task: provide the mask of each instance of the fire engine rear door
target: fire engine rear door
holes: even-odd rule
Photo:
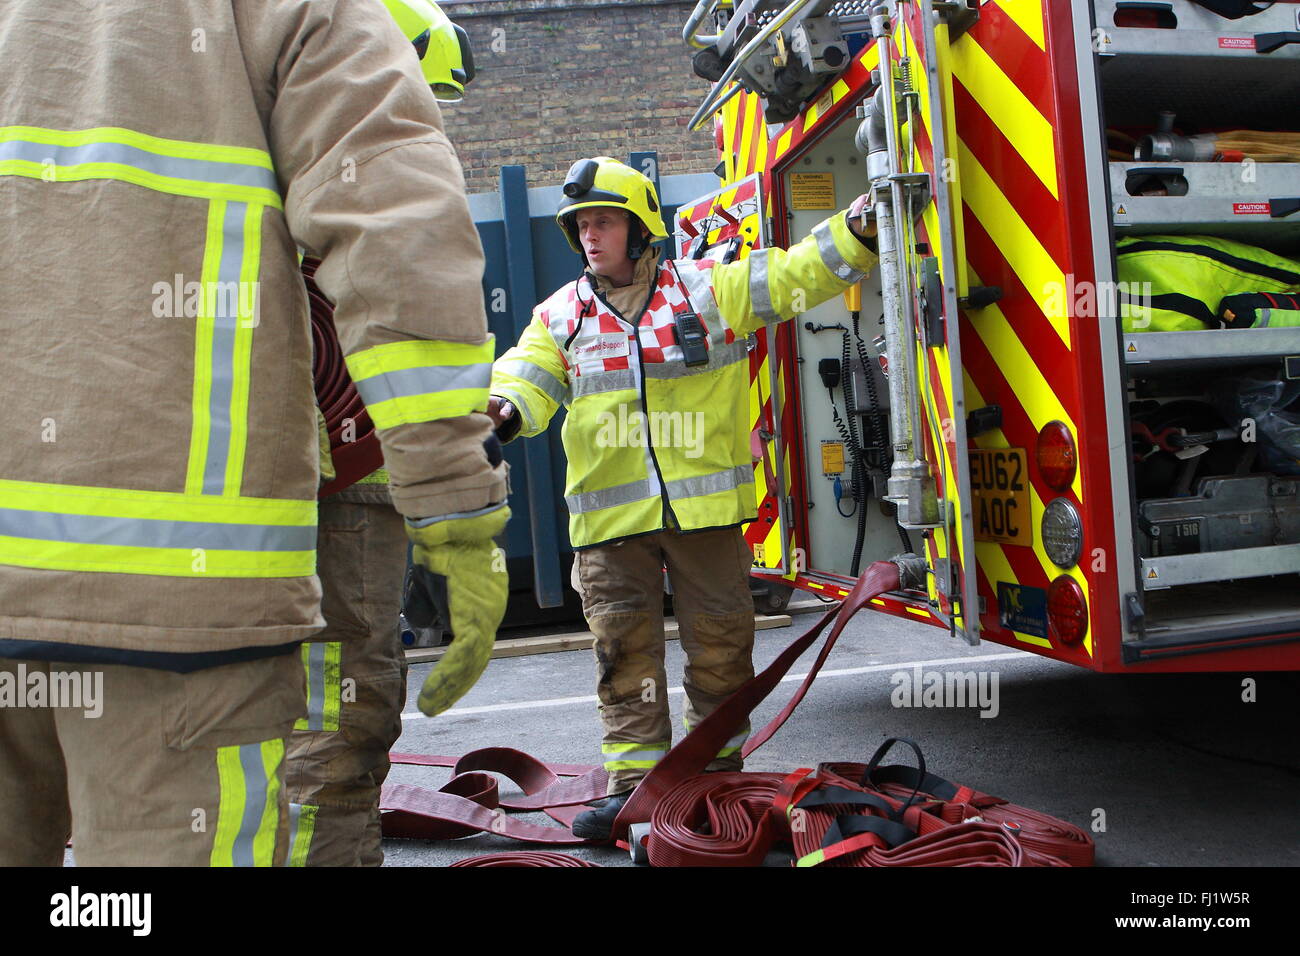
[[[925,531],[924,556],[931,572],[927,586],[932,605],[949,620],[951,630],[973,645],[980,640],[971,470],[958,317],[958,298],[966,294],[953,90],[949,43],[975,14],[963,4],[913,0],[895,1],[888,46],[893,79],[898,173],[905,183],[926,182],[929,200],[913,192],[911,202],[925,202],[924,213],[913,229],[907,210],[897,216],[905,237],[899,248],[915,327],[915,379],[920,415],[916,454],[929,462],[939,503],[938,525]]]

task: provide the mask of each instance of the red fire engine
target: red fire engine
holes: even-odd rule
[[[766,245],[789,246],[862,191],[874,193],[881,265],[858,291],[754,337],[750,360],[758,518],[747,530],[757,574],[770,583],[776,604],[794,588],[837,599],[872,561],[911,551],[925,559],[927,586],[874,600],[883,612],[938,625],[973,643],[986,639],[1104,672],[1300,668],[1300,471],[1264,467],[1246,421],[1205,432],[1175,418],[1153,430],[1145,410],[1204,402],[1210,381],[1250,369],[1287,383],[1300,378],[1300,327],[1124,332],[1115,242],[1126,236],[1221,235],[1294,257],[1300,248],[1300,164],[1225,162],[1159,162],[1159,136],[1173,136],[1174,117],[1205,130],[1300,128],[1300,4],[1186,0],[1037,0],[848,2],[703,1],[684,28],[697,73],[715,82],[692,124],[715,123],[722,186],[679,210],[675,253],[731,259]],[[1114,143],[1146,127],[1140,161]]]

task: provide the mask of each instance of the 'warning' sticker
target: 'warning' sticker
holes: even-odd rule
[[[1147,576],[1147,580],[1155,580],[1159,578],[1158,570],[1153,566],[1148,572]]]
[[[1126,208],[1123,204],[1118,204],[1115,209],[1115,215],[1120,216],[1125,216],[1129,213]]]
[[[1251,50],[1255,49],[1255,40],[1253,36],[1245,37],[1218,37],[1218,43],[1219,47],[1225,49],[1247,49]]]
[[[845,448],[844,443],[831,440],[822,440],[821,447],[822,471],[825,476],[830,477],[842,475],[845,470]]]
[[[1271,203],[1267,201],[1262,202],[1239,202],[1233,204],[1234,215],[1271,215]]]
[[[836,208],[833,173],[793,173],[791,177],[791,205],[794,210],[832,210]]]

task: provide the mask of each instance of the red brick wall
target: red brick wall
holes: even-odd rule
[[[443,108],[446,129],[460,156],[470,193],[497,190],[501,164],[526,164],[529,186],[558,185],[572,161],[585,156],[608,155],[625,160],[631,150],[659,150],[661,176],[710,172],[716,164],[711,124],[692,134],[686,124],[711,86],[690,72],[690,50],[681,40],[681,28],[695,3],[654,0],[450,0],[439,5],[469,33],[478,72],[463,101]]]

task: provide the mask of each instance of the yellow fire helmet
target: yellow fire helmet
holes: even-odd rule
[[[463,97],[464,87],[476,76],[471,47],[465,30],[451,21],[432,0],[382,0],[403,33],[413,44],[420,60],[423,74],[436,98],[443,102],[459,102]]]
[[[649,239],[640,235],[640,230],[630,227],[628,235],[628,256],[633,259],[639,258],[650,243],[668,238],[654,184],[643,174],[613,158],[603,156],[576,161],[570,169],[563,186],[563,195],[556,220],[574,251],[583,256],[577,233],[576,211],[586,208],[611,206],[623,209],[646,226],[650,233]]]

